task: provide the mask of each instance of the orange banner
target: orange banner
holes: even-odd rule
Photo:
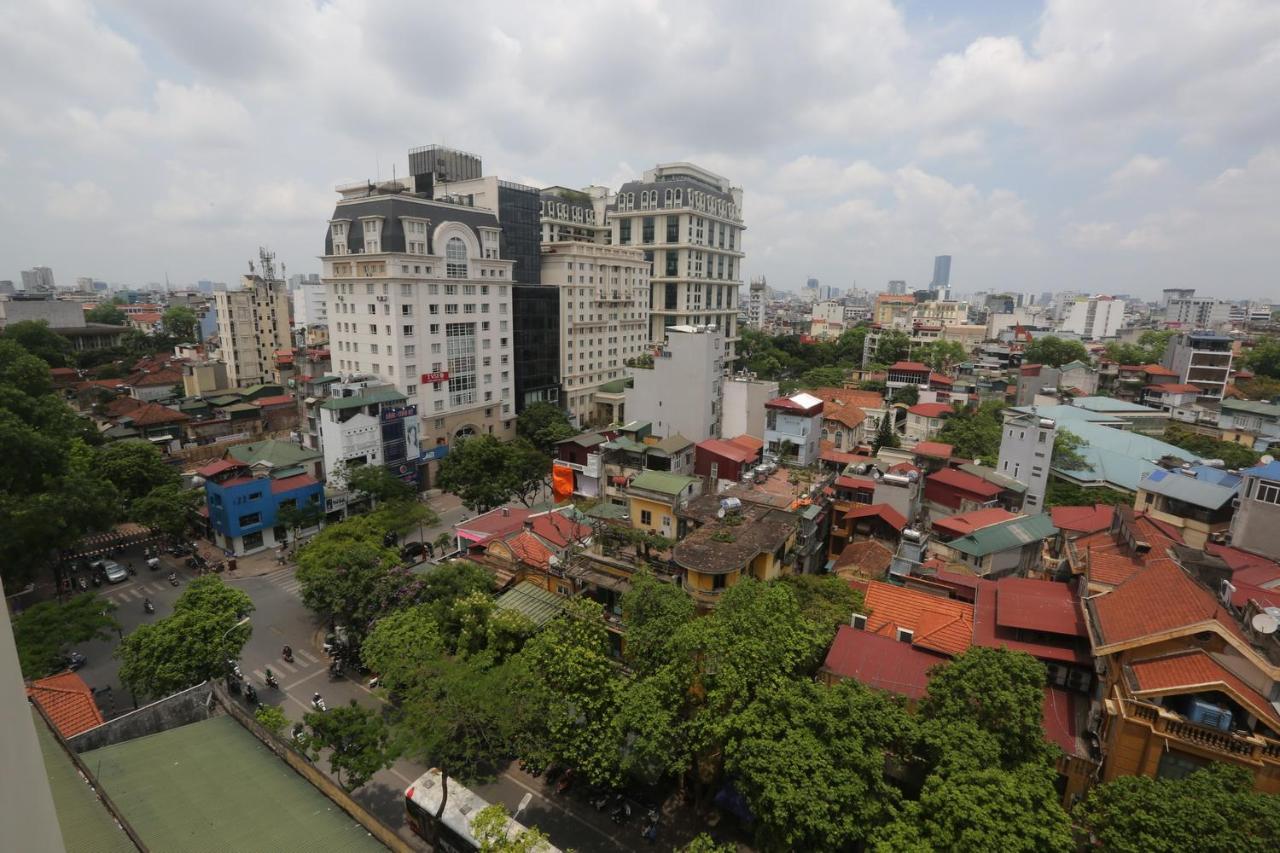
[[[574,470],[565,466],[553,465],[552,475],[553,495],[557,503],[567,500],[572,496],[574,489]]]

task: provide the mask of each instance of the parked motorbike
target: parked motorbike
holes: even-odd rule
[[[328,711],[324,700],[319,692],[318,692],[313,695],[312,704],[313,709],[322,712]]]
[[[574,779],[574,773],[572,769],[567,769],[560,777],[556,785],[555,790],[557,794],[563,794],[571,787]]]
[[[609,805],[610,797],[608,791],[601,791],[589,799],[590,804],[598,811],[603,811]]]
[[[267,686],[273,689],[279,689],[279,683],[275,674],[268,668],[265,671],[265,681]]]
[[[126,567],[129,575],[133,576],[137,576],[137,569],[131,561],[126,564]]]
[[[655,843],[656,841],[659,818],[658,813],[651,808],[646,815],[646,819],[641,832],[643,838],[650,843]]]
[[[342,678],[344,670],[341,661],[336,660],[329,666],[328,673],[330,680],[338,680]]]
[[[246,683],[244,689],[244,695],[247,702],[251,704],[257,704],[258,700],[258,697],[256,689],[251,683]]]
[[[77,577],[77,586],[80,591],[88,591],[88,584],[86,580],[83,576]]]
[[[241,693],[241,682],[232,675],[228,675],[226,678],[226,686],[231,693],[238,695]]]
[[[144,601],[144,612],[148,614],[155,614],[155,606],[148,597]]]
[[[92,583],[95,588],[101,587],[102,583],[102,578],[99,573],[95,572],[92,576]]]
[[[227,663],[229,671],[237,678],[243,678],[243,675],[237,661],[228,658]]]
[[[176,573],[170,573],[168,579],[172,586],[176,587],[180,585],[180,583]]]
[[[620,825],[630,818],[632,813],[632,809],[630,804],[620,793],[615,799],[614,805],[610,813],[611,820],[616,824]]]

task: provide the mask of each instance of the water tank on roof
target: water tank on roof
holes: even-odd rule
[[[912,542],[920,542],[922,537],[922,532],[914,528],[905,528],[901,535],[903,539]]]
[[[721,498],[720,504],[721,508],[727,513],[740,511],[742,507],[742,504],[740,499],[736,497]]]
[[[882,483],[904,486],[909,485],[912,481],[908,476],[900,474],[885,474],[880,479]]]
[[[863,463],[855,466],[854,471],[856,474],[861,476],[866,474],[870,466],[866,463]]]

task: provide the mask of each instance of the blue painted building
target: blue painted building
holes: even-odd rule
[[[203,479],[211,538],[218,546],[238,556],[251,554],[269,547],[287,543],[294,532],[279,524],[279,514],[284,507],[313,505],[323,512],[325,490],[319,481],[299,468],[257,469],[235,458],[227,458],[207,464],[196,473]]]

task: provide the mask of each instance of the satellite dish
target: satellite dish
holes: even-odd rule
[[[1266,465],[1270,464],[1276,460],[1271,454],[1265,454],[1259,460],[1261,464]]]
[[[1280,626],[1280,619],[1266,612],[1260,612],[1252,618],[1251,622],[1252,628],[1260,634],[1267,635],[1274,634]]]
[[[726,515],[724,508],[720,508],[717,512],[716,517],[719,519],[723,519]]]

